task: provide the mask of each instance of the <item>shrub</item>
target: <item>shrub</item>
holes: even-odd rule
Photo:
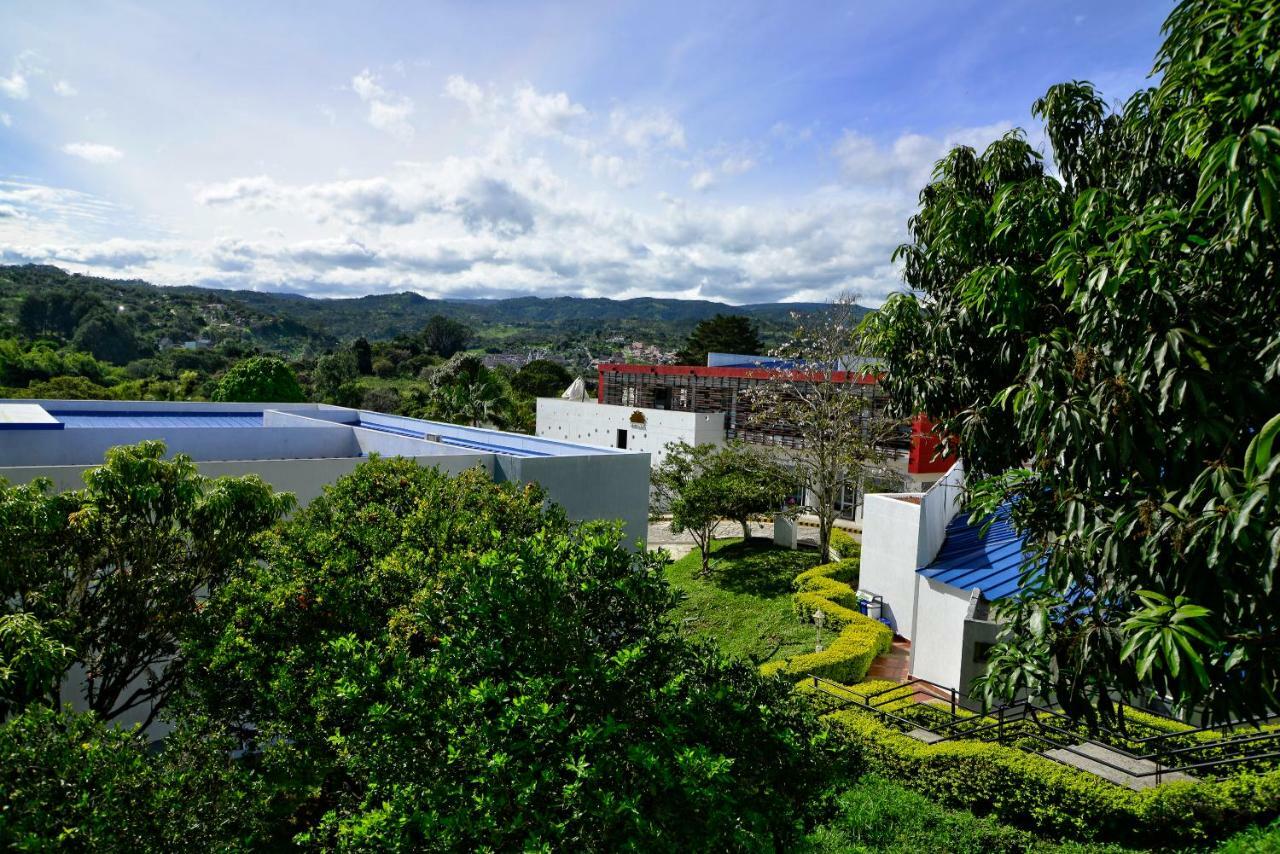
[[[1056,836],[1083,839],[1109,839],[1147,845],[1161,843],[1183,844],[1215,838],[1225,828],[1272,818],[1280,809],[1280,772],[1238,775],[1222,782],[1173,782],[1136,792],[1017,748],[976,741],[950,741],[929,746],[888,726],[870,713],[848,708],[825,716],[837,734],[857,750],[846,754],[872,772],[886,776],[941,803],[997,816],[1001,820]],[[867,694],[882,684],[859,686]]]
[[[291,368],[279,358],[266,356],[255,356],[234,365],[220,380],[212,396],[213,401],[226,402],[300,402],[306,398]]]
[[[860,557],[860,543],[848,532],[840,528],[833,528],[830,535],[830,546],[838,555],[841,560],[852,560],[857,561]]]
[[[858,612],[856,590],[852,585],[857,583],[859,562],[856,557],[818,566],[797,575],[792,584],[797,591],[793,596],[795,611],[802,621],[811,622],[815,611],[822,610],[826,626],[839,633],[824,651],[800,655],[766,664],[761,671],[767,675],[777,674],[786,676],[813,675],[840,682],[858,682],[862,680],[875,657],[890,650],[893,632],[881,623]]]

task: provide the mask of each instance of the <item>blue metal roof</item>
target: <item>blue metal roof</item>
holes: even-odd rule
[[[470,439],[465,439],[449,435],[442,429],[437,432],[411,429],[382,422],[372,421],[362,417],[357,426],[378,431],[412,438],[425,439],[427,435],[433,435],[433,442],[475,450],[521,457],[544,457],[550,455],[544,452]]]
[[[257,428],[263,425],[263,412],[244,412],[226,413],[191,411],[185,412],[134,410],[64,410],[46,410],[67,428]]]
[[[1024,568],[1032,558],[1023,538],[1014,531],[1006,512],[998,512],[984,538],[980,532],[988,517],[971,520],[968,513],[959,514],[948,524],[942,548],[931,563],[917,570],[922,576],[962,589],[980,589],[984,598],[993,601],[1018,593],[1023,589]],[[1030,574],[1039,575],[1039,567],[1035,567]]]

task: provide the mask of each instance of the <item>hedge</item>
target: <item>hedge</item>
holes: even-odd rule
[[[860,555],[860,543],[848,532],[835,526],[830,532],[829,547],[835,551],[842,560],[857,560]]]
[[[857,583],[859,562],[857,558],[850,558],[810,569],[799,574],[792,582],[797,591],[793,596],[793,603],[798,617],[803,621],[812,621],[813,613],[819,609],[823,612],[826,626],[838,634],[822,652],[804,654],[766,664],[761,669],[765,675],[781,674],[785,676],[814,675],[840,682],[858,682],[862,680],[875,657],[890,650],[893,632],[881,623],[858,612],[856,590],[852,585]]]
[[[981,741],[961,740],[928,745],[894,729],[869,712],[847,709],[825,715],[836,733],[855,749],[850,761],[949,806],[961,807],[1049,835],[1087,840],[1107,840],[1145,845],[1198,843],[1220,837],[1226,829],[1269,820],[1280,813],[1280,771],[1236,775],[1224,781],[1172,782],[1136,792],[1024,750]],[[854,688],[865,695],[893,684],[877,682]],[[904,694],[901,704],[913,702]]]

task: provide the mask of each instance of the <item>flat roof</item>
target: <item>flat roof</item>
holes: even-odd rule
[[[0,430],[18,430],[41,429],[54,430],[61,429],[65,426],[38,404],[5,402],[0,402]]]

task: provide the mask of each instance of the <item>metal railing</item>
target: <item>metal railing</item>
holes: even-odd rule
[[[976,739],[1028,749],[1017,743],[1030,741],[1041,747],[1033,752],[1082,771],[1079,766],[1049,752],[1067,753],[1135,779],[1153,777],[1158,785],[1166,774],[1195,772],[1203,776],[1220,776],[1239,764],[1280,759],[1280,729],[1261,730],[1264,721],[1185,729],[1137,737],[1105,728],[1088,731],[1082,723],[1059,710],[1025,700],[1000,706],[983,713],[963,714],[959,691],[916,679],[865,694],[818,676],[810,676],[814,688],[840,702],[836,709],[858,708],[909,730],[918,730],[931,734],[930,743]],[[1150,771],[1118,764],[1099,754],[1098,747],[1132,763],[1152,762]],[[933,714],[946,717],[941,723],[902,713],[921,705]],[[1175,741],[1222,729],[1224,737],[1191,744]],[[1231,735],[1232,730],[1253,724],[1257,731]],[[1197,758],[1197,752],[1218,754],[1211,758]],[[1146,710],[1146,714],[1181,723]],[[922,703],[915,698],[924,695],[930,699]],[[1030,720],[1031,726],[1017,726]],[[1142,745],[1135,751],[1129,745]]]

